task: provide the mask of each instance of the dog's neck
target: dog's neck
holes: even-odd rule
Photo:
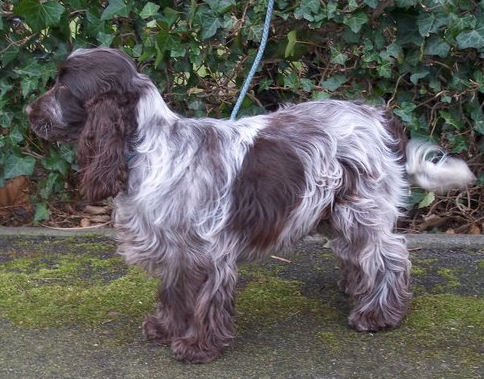
[[[140,97],[137,107],[137,117],[138,127],[141,128],[147,123],[152,123],[154,119],[159,120],[163,120],[165,124],[171,125],[179,119],[179,116],[169,109],[158,90],[150,80],[145,83],[146,87]]]
[[[155,85],[146,77],[144,75],[140,74],[138,78],[142,91],[136,108],[137,116],[136,120],[137,124],[137,139],[125,154],[125,161],[129,164],[137,154],[136,146],[146,138],[156,138],[155,135],[146,135],[146,131],[153,130],[149,125],[163,125],[169,127],[173,125],[180,117],[169,109]]]

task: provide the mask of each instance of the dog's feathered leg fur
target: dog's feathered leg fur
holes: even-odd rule
[[[211,361],[220,355],[222,348],[229,345],[234,336],[233,326],[234,306],[234,298],[236,279],[235,263],[230,261],[229,257],[225,257],[216,262],[210,259],[194,262],[184,262],[182,267],[178,267],[176,276],[174,280],[166,281],[160,286],[159,297],[159,309],[157,314],[147,317],[143,325],[144,333],[148,339],[153,340],[159,343],[171,345],[175,358],[194,363],[203,363]]]
[[[355,299],[357,304],[349,316],[349,324],[359,331],[375,331],[383,328],[397,326],[405,314],[408,302],[411,296],[409,289],[410,263],[404,238],[393,233],[393,228],[398,216],[397,202],[391,199],[392,193],[381,191],[379,187],[394,179],[390,176],[384,179],[383,183],[377,185],[373,192],[367,190],[364,197],[357,193],[353,195],[354,201],[335,205],[330,217],[330,221],[335,237],[332,243],[332,248],[340,260],[342,277],[339,283],[341,290]],[[370,179],[365,183],[371,183]]]
[[[193,312],[190,324],[183,335],[173,339],[171,347],[176,358],[194,363],[203,363],[211,361],[221,354],[223,347],[228,346],[234,337],[233,323],[234,309],[234,299],[236,279],[235,271],[231,264],[224,262],[218,262],[209,268],[204,280],[199,283],[200,287],[194,294],[194,302],[191,311]]]
[[[352,228],[350,236],[338,236],[333,242],[333,249],[342,261],[342,271],[343,277],[340,283],[346,293],[354,298],[358,303],[348,318],[350,325],[359,331],[376,331],[386,327],[394,327],[399,324],[405,313],[411,295],[408,289],[409,284],[410,264],[403,238],[391,233],[390,230],[380,230],[370,226],[360,225]]]

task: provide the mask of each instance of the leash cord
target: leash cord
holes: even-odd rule
[[[274,0],[269,0],[263,30],[261,42],[258,51],[248,75],[244,82],[243,86],[236,103],[231,113],[230,120],[235,120],[238,112],[248,90],[249,86],[258,67],[262,58],[267,42],[274,4]]]

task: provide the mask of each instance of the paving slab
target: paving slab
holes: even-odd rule
[[[297,245],[288,258],[290,262],[273,259],[241,266],[237,297],[236,340],[216,362],[203,365],[189,365],[173,360],[169,348],[155,345],[144,340],[139,327],[145,314],[152,310],[158,282],[137,268],[126,266],[116,254],[112,230],[67,233],[42,229],[0,229],[0,378],[331,378],[480,378],[484,372],[484,252],[482,239],[457,236],[452,244],[446,235],[431,243],[412,236],[408,237],[413,265],[412,288],[414,295],[408,315],[399,328],[377,333],[358,333],[348,327],[346,318],[352,305],[350,299],[339,292],[336,285],[338,270],[335,259],[322,238],[308,239]]]

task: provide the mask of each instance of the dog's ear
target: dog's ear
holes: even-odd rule
[[[114,196],[125,188],[128,174],[126,155],[131,127],[130,121],[126,116],[126,108],[122,106],[122,101],[113,94],[105,94],[85,104],[87,115],[86,123],[80,134],[77,154],[77,158],[81,168],[81,192],[89,201],[96,201],[110,196]]]

